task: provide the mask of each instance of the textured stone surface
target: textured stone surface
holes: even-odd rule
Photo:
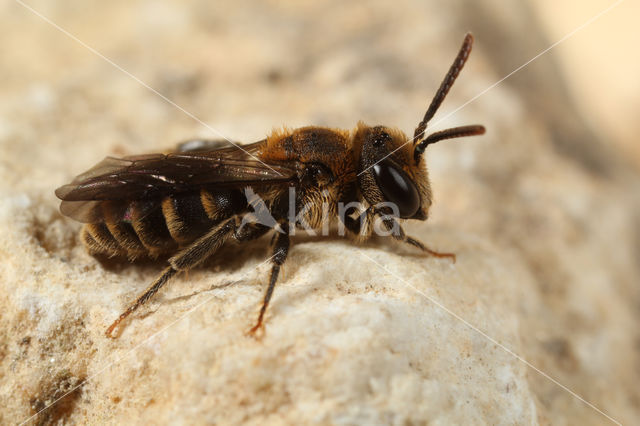
[[[463,424],[602,424],[608,419],[518,359],[516,354],[624,424],[640,417],[639,290],[639,178],[626,141],[598,139],[599,130],[578,114],[552,55],[547,55],[437,126],[484,123],[489,131],[483,138],[445,143],[429,149],[428,160],[436,200],[429,223],[408,223],[405,229],[434,248],[458,253],[457,263],[425,257],[380,238],[358,247],[338,238],[297,237],[270,309],[266,335],[260,342],[243,335],[256,317],[269,269],[265,239],[244,247],[231,245],[207,265],[177,279],[135,315],[117,341],[105,339],[104,329],[162,268],[157,264],[101,263],[86,254],[77,239],[78,224],[59,216],[53,190],[103,157],[163,150],[192,136],[214,136],[206,128],[17,4],[0,5],[0,88],[0,407],[0,423],[19,423],[83,383],[63,399],[30,420],[34,423],[208,423]],[[199,118],[233,139],[250,142],[261,138],[274,126],[328,125],[351,128],[357,120],[398,126],[411,133],[452,59],[466,30],[476,33],[476,50],[438,117],[442,117],[549,45],[527,8],[496,2],[455,2],[440,7],[407,0],[394,5],[384,2],[274,3],[142,2],[78,3],[73,7],[33,1],[36,9]]]

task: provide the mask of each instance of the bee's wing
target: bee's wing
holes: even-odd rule
[[[255,144],[249,145],[244,150],[234,147],[202,152],[178,152],[166,154],[155,154],[118,158],[108,157],[86,172],[75,178],[72,182],[57,189],[56,194],[62,201],[60,209],[63,214],[85,223],[104,221],[105,207],[109,208],[111,217],[125,217],[127,208],[130,202],[160,199],[166,196],[196,191],[203,187],[216,188],[242,188],[246,186],[263,186],[286,185],[295,178],[295,169],[281,164],[267,164],[254,157],[264,140]]]

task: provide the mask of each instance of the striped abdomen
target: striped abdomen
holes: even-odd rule
[[[212,191],[203,189],[199,192],[177,194],[165,198],[131,202],[125,207],[107,202],[102,205],[104,221],[85,225],[81,234],[81,239],[91,254],[99,254],[111,257],[118,256],[127,257],[132,260],[145,256],[154,258],[162,254],[169,254],[186,245],[203,235],[221,220],[247,210],[247,201],[239,190],[218,190]],[[125,210],[124,214],[113,214]]]

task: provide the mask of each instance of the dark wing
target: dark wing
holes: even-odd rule
[[[63,214],[85,223],[98,222],[104,220],[104,211],[107,206],[112,211],[109,216],[124,217],[128,206],[131,202],[156,199],[181,193],[196,191],[203,187],[220,188],[241,188],[245,186],[263,186],[286,185],[296,177],[295,169],[281,164],[267,164],[257,159],[257,155],[264,140],[241,148],[231,147],[211,151],[179,152],[164,154],[155,154],[118,158],[108,157],[86,172],[75,178],[72,182],[57,189],[55,193],[62,201],[60,209]]]

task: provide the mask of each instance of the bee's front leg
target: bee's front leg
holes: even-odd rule
[[[452,262],[456,263],[456,255],[453,253],[441,253],[426,247],[423,243],[416,239],[406,235],[402,227],[396,220],[389,216],[380,216],[380,218],[385,227],[395,239],[412,245],[418,248],[432,256],[440,258],[451,258]]]
[[[374,208],[370,207],[365,210],[360,212],[360,214],[355,218],[349,215],[345,215],[340,218],[346,229],[359,241],[363,241],[367,239],[372,235],[373,223],[376,214]]]

